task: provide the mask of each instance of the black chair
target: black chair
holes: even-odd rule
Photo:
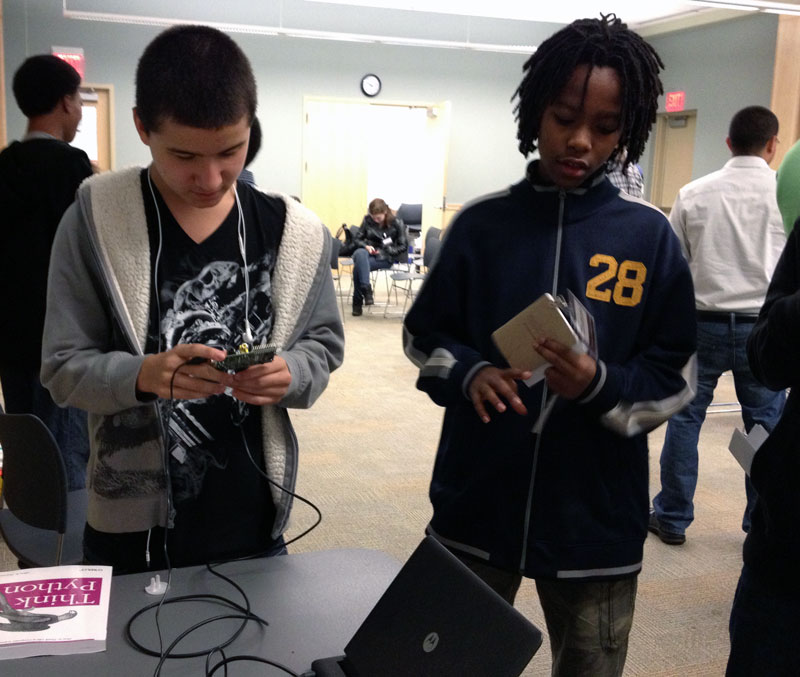
[[[414,233],[415,237],[421,232],[422,226],[422,204],[409,204],[403,203],[398,208],[396,212],[396,217],[401,219],[410,233]],[[409,240],[413,238],[409,234]]]
[[[391,288],[389,292],[389,299],[391,296],[391,290],[395,291],[395,302],[398,303],[397,296],[398,289],[404,293],[404,302],[401,317],[405,316],[409,301],[413,301],[416,294],[414,283],[424,281],[426,277],[437,261],[442,242],[437,238],[427,237],[422,259],[423,267],[422,272],[407,272],[399,271],[391,273]],[[384,309],[384,317],[387,317],[388,301],[387,305]]]
[[[345,311],[344,298],[341,285],[341,279],[342,273],[341,268],[349,266],[352,270],[353,263],[351,258],[340,258],[339,254],[343,243],[339,238],[332,237],[331,247],[330,264],[335,285],[336,293],[339,298],[342,312],[342,319],[346,317]]]
[[[0,443],[3,449],[3,497],[6,507],[0,509],[0,531],[8,547],[17,558],[22,568],[82,563],[83,558],[82,541],[87,509],[87,494],[86,489],[68,492],[65,465],[56,441],[50,431],[38,417],[28,414],[0,414]]]
[[[438,258],[442,243],[439,237],[428,237],[426,240],[426,245],[423,254],[423,262],[426,272],[429,272],[434,266]]]
[[[426,232],[425,239],[426,246],[428,241],[428,240],[432,239],[441,240],[441,228],[435,227],[430,227]]]

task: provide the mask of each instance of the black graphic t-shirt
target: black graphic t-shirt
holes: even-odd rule
[[[274,317],[271,296],[271,280],[285,221],[285,205],[281,199],[268,197],[241,183],[236,185],[243,219],[243,235],[240,239],[240,216],[236,203],[218,229],[202,242],[197,244],[182,230],[153,185],[158,206],[156,211],[145,171],[142,178],[151,248],[151,266],[154,273],[153,296],[146,353],[167,351],[180,343],[200,343],[232,351],[245,341],[245,309],[256,346],[270,340]],[[264,472],[261,407],[247,405],[226,394],[195,400],[159,400],[165,425],[175,527],[167,533],[171,563],[178,566],[251,554],[268,549],[275,511],[267,482],[255,466]],[[240,246],[240,240],[246,246],[247,278]],[[246,281],[249,285],[249,297],[245,303]]]

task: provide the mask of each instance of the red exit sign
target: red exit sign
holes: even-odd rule
[[[84,79],[85,73],[85,57],[82,48],[58,47],[53,46],[50,52],[55,56],[69,63],[78,72],[82,79]]]
[[[674,91],[666,93],[666,100],[665,107],[667,112],[678,112],[684,110],[685,102],[685,91]]]

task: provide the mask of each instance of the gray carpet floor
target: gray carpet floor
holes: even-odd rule
[[[383,316],[383,307],[378,305],[361,317],[353,318],[346,305],[346,357],[343,366],[333,374],[328,389],[311,410],[291,412],[301,449],[298,492],[319,506],[324,516],[320,526],[289,548],[293,552],[338,548],[370,548],[384,550],[403,562],[421,540],[430,512],[427,490],[443,412],[415,388],[416,370],[402,353],[400,318]],[[732,599],[741,564],[742,533],[740,526],[744,504],[743,474],[726,449],[733,427],[742,427],[740,415],[726,406],[713,407],[701,434],[700,470],[695,502],[696,517],[683,546],[667,546],[651,534],[647,540],[625,675],[654,677],[723,675],[728,652],[727,623]],[[521,588],[516,606],[541,628],[545,626],[532,581],[525,580]],[[651,495],[658,490],[659,457],[665,425],[650,434]],[[299,534],[314,521],[313,510],[296,501],[288,537]],[[550,674],[550,651],[546,641],[523,675],[541,676]],[[719,383],[715,403],[735,402],[731,377],[725,374]],[[0,543],[0,571],[14,568],[17,564]],[[386,300],[386,290],[379,280],[377,301]]]

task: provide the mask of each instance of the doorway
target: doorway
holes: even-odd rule
[[[395,210],[403,203],[423,203],[423,228],[441,225],[445,195],[447,145],[449,137],[450,103],[427,105],[380,104],[319,99],[307,97],[304,106],[305,125],[304,130],[302,200],[334,233],[341,224],[359,225],[371,199],[381,197]]]
[[[665,113],[657,116],[653,166],[653,180],[650,195],[650,201],[664,212],[668,214],[681,187],[690,182],[692,175],[697,111],[682,111],[675,113]]]
[[[80,89],[82,105],[82,119],[77,133],[71,144],[85,151],[97,171],[108,171],[114,168],[114,149],[112,129],[113,125],[113,85],[99,85],[83,84]]]

